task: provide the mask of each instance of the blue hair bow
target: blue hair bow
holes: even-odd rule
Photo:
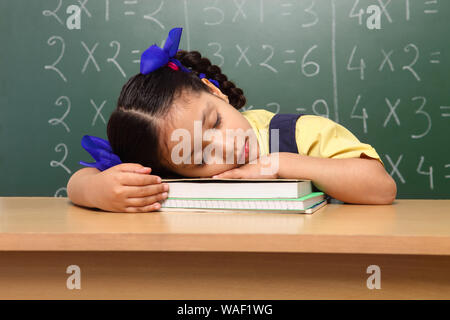
[[[142,53],[140,63],[140,72],[143,74],[147,74],[158,69],[163,66],[171,62],[175,64],[179,67],[185,72],[190,72],[188,69],[181,65],[181,64],[177,59],[173,58],[177,52],[182,32],[182,28],[173,28],[169,33],[164,45],[163,49],[154,44]]]
[[[211,79],[207,79],[212,83],[218,88],[220,88],[219,83],[217,80]],[[204,73],[200,73],[199,76],[200,79],[206,78],[206,75]]]
[[[158,69],[163,66],[168,65],[175,69],[171,63],[175,65],[179,68],[184,72],[191,72],[190,70],[182,65],[179,60],[175,59],[174,57],[177,53],[182,31],[182,28],[174,28],[170,30],[170,31],[164,45],[162,49],[155,44],[151,46],[142,53],[140,63],[140,73],[147,74]],[[219,82],[213,79],[207,79],[211,82],[220,89]],[[199,74],[200,79],[205,78],[205,74]]]
[[[81,142],[82,146],[89,152],[96,162],[92,163],[81,161],[79,163],[85,166],[94,167],[101,171],[103,171],[111,167],[122,163],[120,159],[117,155],[113,153],[112,149],[108,141],[98,137],[86,135],[84,135]]]

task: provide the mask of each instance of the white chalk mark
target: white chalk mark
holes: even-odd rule
[[[56,13],[58,12],[61,6],[62,2],[62,0],[59,0],[59,1],[55,10],[53,11],[47,10],[43,10],[42,13],[45,16],[53,16],[61,25],[65,25],[64,24],[60,18],[58,17]]]
[[[116,52],[113,58],[109,58],[108,57],[107,62],[112,62],[118,69],[121,73],[124,78],[126,78],[126,74],[125,73],[119,64],[116,60],[117,56],[119,55],[120,49],[120,44],[118,41],[115,40],[111,41],[109,45],[112,47],[115,46],[113,45],[117,46]]]
[[[426,14],[434,14],[438,13],[438,10],[436,9],[425,9],[424,12]],[[437,0],[432,0],[428,1],[424,1],[426,2],[424,3],[426,6],[435,5],[437,4]]]
[[[54,197],[67,197],[67,189],[66,187],[62,187],[60,188],[55,192]],[[65,195],[61,193],[65,192]]]
[[[360,100],[361,96],[362,95],[358,95],[355,103],[352,110],[351,114],[351,118],[360,119],[362,119],[363,123],[364,134],[365,133],[367,133],[367,123],[368,115],[366,109],[367,108],[362,108],[362,115],[356,115],[355,112]]]
[[[64,165],[64,161],[66,160],[68,152],[68,150],[67,146],[63,143],[59,143],[55,148],[56,153],[57,152],[61,152],[62,151],[64,152],[63,159],[60,161],[53,160],[49,162],[51,167],[56,167],[60,166],[61,167],[69,174],[71,174],[72,173],[70,169],[69,169]]]
[[[251,64],[249,60],[245,54],[249,48],[250,47],[246,47],[245,50],[242,50],[240,46],[237,44],[236,43],[236,48],[238,49],[241,54],[237,61],[235,65],[237,67],[242,59],[244,59],[248,65],[249,66],[251,66]]]
[[[186,35],[187,47],[187,51],[190,51],[190,35],[189,28],[188,13],[188,9],[187,0],[184,0],[184,11],[185,25]]]
[[[398,168],[403,156],[403,154],[402,153],[394,165],[389,155],[386,154],[386,157],[388,161],[391,165],[392,167],[392,171],[390,172],[391,178],[396,173],[403,184],[405,183],[405,180],[401,174]]]
[[[385,98],[385,100],[390,110],[389,114],[388,115],[383,124],[383,127],[387,127],[386,126],[388,122],[391,117],[391,115],[394,116],[394,119],[398,125],[399,127],[400,125],[400,121],[395,111],[398,106],[400,102],[400,99],[397,99],[393,107],[392,105],[388,98]]]
[[[96,43],[95,44],[91,50],[89,50],[89,49],[83,41],[81,41],[81,43],[87,52],[88,54],[88,56],[83,67],[81,72],[84,73],[88,65],[90,60],[93,62],[97,71],[100,71],[100,69],[93,55],[94,52],[99,43],[98,42]]]
[[[410,2],[409,0],[405,0],[406,12],[406,20],[409,21],[410,19]]]
[[[272,59],[272,58],[274,54],[274,49],[272,46],[264,44],[265,45],[262,45],[263,50],[268,49],[269,49],[270,53],[266,60],[261,63],[260,62],[260,66],[266,67],[267,68],[273,72],[276,73],[278,73],[277,69],[267,63]]]
[[[441,61],[435,58],[431,60],[430,59],[430,63],[437,64],[441,63],[439,62]],[[439,56],[440,54],[440,52],[433,52],[429,55],[434,56]]]
[[[132,50],[131,53],[134,54],[139,54],[140,52],[140,50]],[[133,63],[140,63],[140,59],[135,59],[137,60],[132,60]]]
[[[314,102],[312,106],[312,110],[315,115],[321,116],[329,119],[330,118],[329,109],[327,102],[323,99],[319,99],[315,101]],[[318,111],[316,106],[319,104],[323,105],[325,109],[325,113],[321,113]]]
[[[427,128],[422,134],[418,135],[411,135],[411,138],[414,139],[418,139],[423,137],[428,134],[428,133],[431,129],[432,125],[432,121],[430,115],[425,111],[423,109],[425,106],[426,102],[426,98],[422,96],[417,96],[412,98],[412,101],[419,100],[421,100],[422,101],[420,106],[418,110],[414,113],[416,114],[420,114],[424,115],[427,119],[428,124]]]
[[[392,71],[394,71],[394,67],[390,59],[390,57],[393,52],[393,50],[392,50],[387,53],[382,49],[381,49],[383,56],[384,54],[384,59],[381,64],[378,70],[378,71],[382,71],[383,68],[386,62],[388,63],[391,70]]]
[[[214,11],[218,13],[220,17],[217,21],[212,22],[206,21],[203,23],[206,25],[217,25],[221,24],[224,20],[225,15],[224,14],[224,13],[220,8],[211,6],[212,7],[206,7],[202,10],[205,12],[210,11]],[[217,2],[219,1],[215,1],[214,5],[217,5]]]
[[[360,79],[363,80],[364,80],[364,70],[366,67],[364,60],[364,59],[361,58],[360,61],[360,66],[358,67],[353,67],[351,66],[357,47],[358,46],[354,46],[347,65],[347,70],[351,71],[356,70],[360,70]]]
[[[60,61],[62,58],[64,54],[65,48],[65,44],[63,38],[59,36],[53,36],[48,39],[47,43],[51,46],[55,45],[56,44],[56,40],[59,40],[61,43],[61,52],[56,61],[51,65],[45,65],[44,68],[46,70],[52,70],[58,73],[58,75],[62,78],[64,82],[68,82],[66,78],[63,74],[56,66]]]
[[[450,110],[450,106],[440,106],[440,109],[443,110],[448,110],[446,109]],[[450,113],[441,113],[441,116],[444,117],[450,117]]]
[[[424,160],[424,156],[421,156],[419,164],[417,168],[416,172],[423,175],[427,175],[431,178],[429,178],[430,188],[432,190],[434,189],[433,176],[433,167],[431,166],[429,167],[429,171],[421,171],[421,168],[423,164]]]
[[[90,101],[90,102],[96,111],[96,113],[91,124],[93,127],[95,124],[96,120],[99,115],[105,124],[107,124],[106,123],[105,119],[101,113],[101,111],[107,101],[105,99],[102,103],[98,109],[95,103],[91,98]]]
[[[381,8],[381,10],[385,15],[387,19],[391,24],[392,22],[392,20],[390,16],[388,11],[387,11],[386,7],[390,4],[391,0],[387,0],[385,4],[382,0],[377,0]]]
[[[85,12],[90,19],[92,17],[90,12],[88,11],[86,7],[86,2],[87,4],[88,0],[86,0],[82,2],[79,0],[78,0],[78,4],[79,3],[82,10],[85,11]]]
[[[318,17],[317,13],[311,9],[314,7],[315,1],[313,0],[310,7],[306,8],[304,11],[310,14],[314,17],[314,20],[311,22],[306,24],[302,24],[302,27],[306,28],[309,27],[313,26],[318,23],[319,20]]]
[[[263,23],[264,21],[264,6],[263,1],[265,0],[260,0],[260,23]]]
[[[52,124],[50,125],[55,125],[62,124],[65,128],[67,132],[70,132],[70,129],[64,121],[64,120],[70,111],[71,105],[70,99],[66,96],[61,96],[56,100],[55,105],[60,106],[62,106],[64,100],[67,104],[67,108],[66,111],[61,118],[54,118],[49,120],[48,123]]]
[[[105,0],[105,21],[109,21],[109,0]]]
[[[243,7],[244,3],[245,5],[246,0],[242,0],[240,3],[236,0],[234,0],[234,2],[237,8],[237,10],[232,20],[233,23],[236,22],[237,17],[240,15],[245,19],[247,18],[247,17],[242,7]]]
[[[444,167],[445,169],[450,168],[450,164],[445,164]],[[446,179],[450,179],[450,175],[445,175],[444,178]]]
[[[415,52],[415,55],[413,60],[409,65],[405,66],[402,67],[403,70],[407,70],[411,72],[416,79],[416,80],[420,82],[421,80],[421,79],[418,75],[413,69],[412,67],[414,66],[417,61],[419,57],[419,51],[418,47],[411,43],[404,47],[404,50],[405,52],[409,52],[410,48],[413,48]]]
[[[155,15],[161,10],[164,3],[165,2],[161,1],[160,5],[157,10],[147,15],[143,15],[144,19],[150,20],[156,23],[157,24],[164,30],[165,28],[164,26],[160,21],[153,17]]]
[[[314,45],[306,52],[302,59],[301,68],[302,73],[306,76],[308,77],[312,77],[317,75],[320,71],[320,65],[317,63],[313,61],[311,61],[305,62],[305,61],[308,56],[314,49],[318,47],[318,45]],[[305,68],[309,66],[312,67],[316,70],[312,72],[307,72]]]

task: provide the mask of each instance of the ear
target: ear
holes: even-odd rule
[[[209,87],[209,91],[212,92],[210,93],[229,103],[229,100],[227,95],[223,94],[221,90],[218,88],[206,78],[201,79],[201,81]]]

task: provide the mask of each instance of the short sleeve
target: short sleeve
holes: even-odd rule
[[[347,129],[341,125],[327,118],[313,115],[303,115],[297,120],[296,127],[296,140],[299,154],[316,157],[341,159],[348,158],[352,158],[367,157],[376,159],[384,166],[384,164],[374,148],[368,144],[362,143]]]

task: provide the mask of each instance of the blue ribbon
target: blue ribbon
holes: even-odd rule
[[[170,30],[170,31],[164,45],[162,49],[155,44],[151,46],[142,53],[140,63],[140,73],[147,74],[160,68],[161,67],[166,65],[170,62],[175,64],[184,72],[191,72],[190,70],[182,65],[179,60],[173,58],[177,53],[182,32],[182,28],[174,28]],[[213,79],[207,79],[217,87],[220,89],[219,82]],[[205,78],[205,74],[199,74],[200,79]]]
[[[211,79],[207,79],[212,83],[218,88],[220,88],[219,83],[217,80]],[[200,79],[206,78],[206,75],[204,73],[200,73],[199,76]]]
[[[81,142],[82,146],[89,152],[96,162],[92,163],[81,161],[79,163],[85,166],[94,167],[101,171],[103,171],[109,168],[122,163],[120,159],[117,155],[113,153],[112,149],[108,141],[98,137],[88,135],[84,135]]]
[[[169,33],[164,45],[162,49],[155,44],[154,44],[144,51],[141,56],[140,67],[140,72],[143,74],[147,74],[158,69],[163,66],[164,66],[169,62],[173,62],[185,72],[190,72],[190,70],[181,65],[181,64],[177,59],[173,58],[177,53],[182,31],[182,28],[173,28]]]

